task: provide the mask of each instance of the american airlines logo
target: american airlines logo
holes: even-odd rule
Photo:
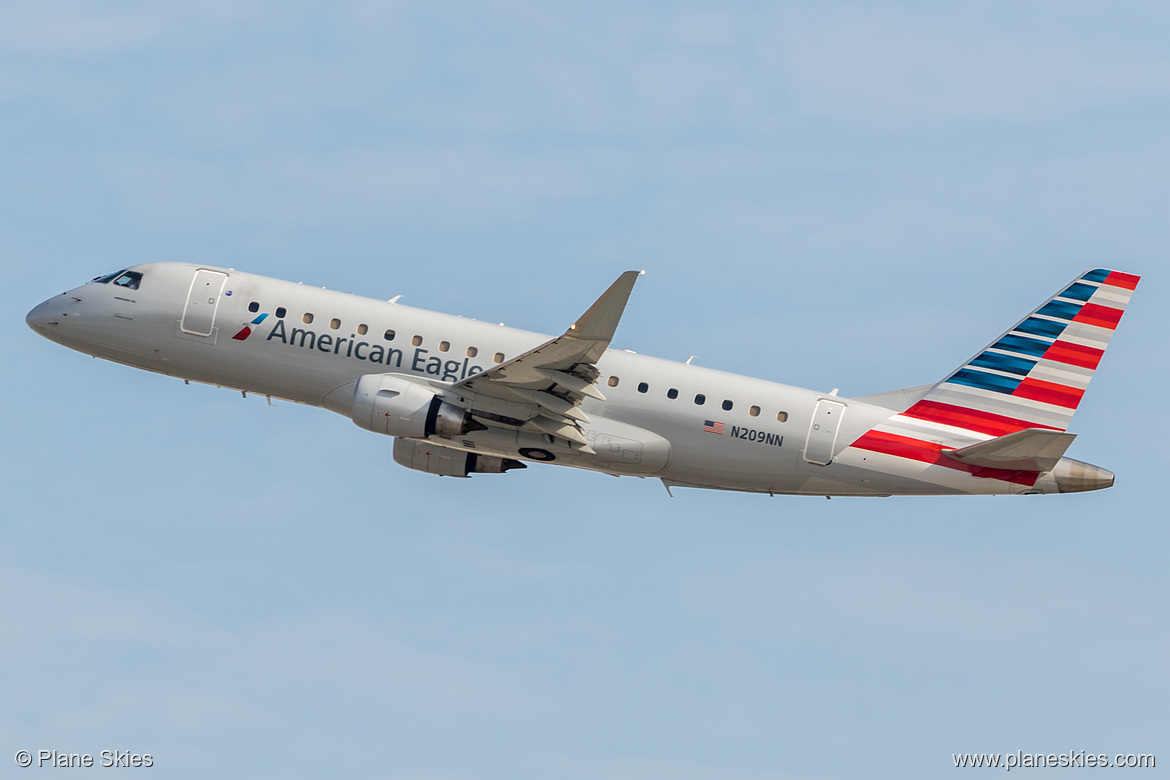
[[[244,325],[232,338],[236,340],[244,341],[252,334],[252,326],[259,326],[267,317],[269,313],[261,313],[249,323]]]

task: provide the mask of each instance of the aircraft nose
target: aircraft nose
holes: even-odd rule
[[[48,327],[53,318],[52,312],[51,301],[45,301],[38,305],[28,312],[25,319],[28,326],[35,331],[42,332]]]
[[[32,329],[42,335],[55,329],[66,316],[65,309],[61,296],[57,296],[40,303],[26,314],[26,324]]]

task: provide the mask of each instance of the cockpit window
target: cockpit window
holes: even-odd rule
[[[138,290],[142,277],[142,272],[126,271],[116,278],[113,283],[118,286],[122,287],[126,289],[134,290]]]
[[[126,271],[124,269],[102,276],[96,277],[90,281],[92,283],[108,283]]]

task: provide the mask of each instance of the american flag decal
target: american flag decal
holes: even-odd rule
[[[724,423],[710,420],[705,420],[703,428],[704,431],[722,435],[724,432]]]

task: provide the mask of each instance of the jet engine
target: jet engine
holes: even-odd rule
[[[457,436],[485,427],[470,418],[466,410],[442,400],[435,391],[424,385],[399,376],[371,374],[361,377],[356,386],[353,407],[353,421],[360,427],[374,432],[397,437],[424,438],[431,435]]]
[[[465,452],[425,442],[396,438],[394,442],[393,457],[396,462],[409,468],[443,476],[467,477],[472,473],[503,473],[511,469],[527,467],[522,462],[511,459]]]

